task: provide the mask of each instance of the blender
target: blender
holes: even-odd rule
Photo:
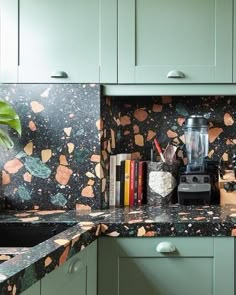
[[[187,159],[188,163],[185,172],[180,175],[178,189],[178,202],[181,204],[209,204],[211,199],[211,180],[210,176],[207,172],[205,163],[208,152],[209,141],[208,140],[208,123],[207,119],[201,116],[194,115],[187,118],[186,117],[184,129],[185,143],[187,155]]]

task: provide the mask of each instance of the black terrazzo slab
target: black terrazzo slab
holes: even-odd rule
[[[236,102],[235,97],[223,96],[174,96],[147,96],[140,97],[108,97],[103,100],[102,116],[104,123],[105,136],[104,141],[113,143],[109,146],[108,144],[103,145],[103,150],[107,151],[114,154],[123,153],[132,153],[132,157],[150,161],[150,152],[154,137],[158,138],[163,149],[169,141],[182,142],[184,133],[183,123],[186,117],[193,115],[203,115],[209,122],[209,158],[218,161],[223,155],[225,160],[230,158],[233,151],[235,151],[236,138],[235,117],[236,113],[235,108]],[[184,148],[177,153],[178,159],[183,159],[185,164],[187,159]]]
[[[138,237],[142,238],[175,237],[236,237],[236,205],[228,205],[223,207],[214,205],[210,206],[181,206],[178,204],[166,207],[157,207],[143,206],[135,208],[120,208],[104,210],[82,211],[77,211],[73,210],[69,211],[59,210],[52,211],[30,210],[22,212],[15,211],[5,211],[0,213],[0,224],[14,224],[18,223],[24,226],[28,226],[33,223],[45,224],[54,223],[76,224],[63,232],[29,249],[25,249],[24,253],[18,255],[0,265],[0,295],[11,294],[14,289],[15,294],[19,294],[24,290],[66,261],[72,256],[101,236],[116,237]],[[5,254],[9,253],[9,249],[5,249]],[[0,253],[3,254],[4,249],[0,249]]]
[[[11,103],[16,110],[22,122],[22,128],[23,132],[20,138],[10,130],[15,145],[14,149],[7,151],[0,149],[0,166],[2,170],[2,198],[5,198],[7,208],[15,210],[40,209],[75,209],[75,205],[79,204],[95,208],[101,208],[100,181],[101,181],[99,124],[100,116],[100,85],[91,84],[5,84],[0,86],[0,98]]]

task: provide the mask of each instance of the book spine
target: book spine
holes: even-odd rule
[[[129,201],[129,205],[132,206],[134,205],[134,197],[135,181],[135,161],[133,160],[131,160],[130,165],[130,184]]]
[[[143,191],[142,196],[142,204],[147,204],[147,162],[143,162],[143,170],[142,168],[143,174],[143,184],[142,193]]]
[[[124,200],[125,192],[124,187],[125,189],[125,160],[123,160],[122,162],[121,160],[120,171],[120,206],[123,207],[124,205]]]
[[[145,204],[146,202],[146,172],[147,174],[146,167],[146,162],[142,161],[143,162],[139,162],[138,173],[138,205]]]
[[[116,204],[116,155],[110,155],[110,159],[109,176],[109,205],[110,207],[114,207]]]
[[[129,206],[129,201],[130,185],[130,164],[131,160],[125,160],[125,171],[124,188],[124,204],[125,206]]]
[[[138,205],[141,205],[143,202],[143,184],[144,186],[143,181],[144,167],[143,163],[145,163],[141,161],[140,163],[139,161],[138,170]]]
[[[120,203],[120,198],[121,194],[120,189],[121,185],[120,184],[120,179],[121,161],[131,158],[131,154],[117,154],[116,157],[116,205],[117,207],[122,206],[121,201]]]
[[[134,205],[138,205],[138,173],[139,161],[135,161],[135,167],[134,171],[135,169],[134,184]]]

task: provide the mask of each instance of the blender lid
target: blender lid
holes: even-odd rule
[[[202,128],[207,127],[208,127],[208,120],[202,116],[198,115],[193,115],[191,116],[186,118],[185,121],[185,128],[198,127]]]

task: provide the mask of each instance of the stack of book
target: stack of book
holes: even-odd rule
[[[147,203],[146,202],[146,162],[137,160],[131,160],[131,154],[118,154],[116,155],[111,155],[110,158],[109,197],[109,206],[112,207],[135,206]]]

